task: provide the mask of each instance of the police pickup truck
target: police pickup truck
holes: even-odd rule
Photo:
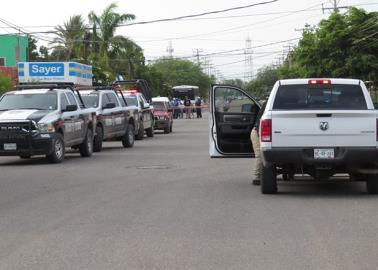
[[[137,80],[117,81],[114,82],[113,86],[117,89],[121,90],[126,100],[128,106],[133,106],[137,109],[138,115],[138,125],[136,139],[141,141],[144,137],[145,132],[149,138],[154,136],[154,117],[152,107],[150,106],[151,98],[151,91],[146,80],[138,79]]]
[[[92,89],[84,88],[80,88],[80,94],[86,107],[93,107],[96,111],[96,124],[94,142],[94,151],[97,152],[101,151],[103,140],[121,140],[123,147],[133,147],[136,133],[135,128],[136,125],[134,117],[138,109],[122,105],[126,104],[126,101],[120,91],[110,87],[92,87]]]
[[[265,194],[277,193],[277,176],[281,174],[284,180],[294,180],[301,175],[308,175],[315,179],[328,179],[337,174],[341,176],[349,174],[349,180],[362,181],[366,182],[367,193],[378,194],[378,114],[374,107],[368,91],[362,81],[349,79],[293,79],[277,81],[273,88],[260,123],[260,146],[263,164],[263,173],[261,181],[261,191]],[[212,118],[210,122],[210,156],[215,157],[229,156],[236,157],[250,157],[253,152],[248,134],[253,126],[258,108],[258,103],[244,91],[235,87],[214,85],[211,92],[211,108]]]
[[[81,156],[88,157],[92,155],[93,147],[93,137],[96,118],[94,110],[89,108],[85,108],[80,97],[74,94],[74,90],[71,86],[53,85],[21,85],[16,90],[5,93],[0,99],[0,156],[19,156],[22,158],[29,158],[34,155],[46,155],[47,159],[52,163],[59,163],[63,161],[65,156],[65,148],[70,147],[75,149],[79,149]]]

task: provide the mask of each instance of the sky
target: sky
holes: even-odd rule
[[[275,2],[243,9],[177,21],[118,27],[117,34],[126,36],[134,41],[143,48],[147,63],[151,63],[158,58],[169,55],[167,48],[172,47],[172,56],[199,62],[206,73],[215,75],[220,79],[236,79],[249,80],[255,76],[262,67],[276,63],[296,44],[301,36],[301,31],[306,24],[315,25],[330,15],[331,9],[322,10],[322,5],[326,8],[332,8],[335,0],[303,0],[299,1],[277,0]],[[31,32],[48,31],[68,20],[70,16],[80,14],[87,20],[87,15],[91,10],[100,15],[104,8],[113,2],[118,4],[118,13],[133,13],[137,18],[132,22],[140,22],[202,13],[267,2],[272,0],[189,0],[121,0],[117,1],[95,0],[67,0],[63,1],[51,0],[14,0],[1,3],[0,19],[10,22]],[[338,7],[356,6],[370,12],[378,10],[378,0],[337,0]],[[34,34],[39,41],[39,45],[47,45],[46,40],[54,38],[53,34]],[[14,29],[7,28],[4,24],[0,23],[0,34],[14,33]],[[347,9],[340,8],[342,13]]]

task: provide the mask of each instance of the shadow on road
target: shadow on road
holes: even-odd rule
[[[278,196],[287,196],[319,198],[323,198],[325,197],[329,198],[352,197],[367,196],[373,198],[377,198],[377,196],[368,195],[366,191],[366,186],[365,182],[336,181],[295,181],[291,182],[278,182]]]
[[[26,159],[21,159],[16,156],[15,156],[13,160],[9,160],[9,159],[5,162],[1,162],[1,159],[0,162],[0,167],[11,166],[29,166],[42,165],[46,165],[50,166],[55,164],[53,164],[48,162],[48,160],[44,157],[46,156],[34,156],[30,158]],[[63,163],[66,163],[78,159],[82,159],[81,155],[80,154],[73,152],[69,152],[68,154],[67,152],[64,160]],[[55,165],[61,165],[62,163],[59,163]]]

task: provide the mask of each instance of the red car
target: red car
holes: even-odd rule
[[[154,110],[153,108],[153,113],[155,120],[154,129],[157,130],[164,130],[165,133],[169,133],[172,132],[173,120],[172,109],[167,102],[163,101],[153,101],[152,103]]]

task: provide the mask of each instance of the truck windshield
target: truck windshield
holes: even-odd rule
[[[36,94],[6,94],[1,98],[0,103],[0,111],[20,109],[19,110],[25,109],[48,110],[56,110],[57,106],[57,97],[56,93],[52,93]]]
[[[125,98],[128,106],[138,106],[138,101],[136,96],[134,95],[126,95]]]
[[[328,109],[337,110],[341,110],[345,109],[350,110],[367,110],[367,104],[361,87],[357,85],[345,85],[339,84],[322,86],[324,85],[310,86],[306,84],[300,85],[281,85],[277,92],[273,106],[273,110],[324,110]]]
[[[98,93],[95,93],[91,94],[81,94],[81,96],[85,106],[87,107],[91,107],[96,108],[99,106],[99,97]]]

